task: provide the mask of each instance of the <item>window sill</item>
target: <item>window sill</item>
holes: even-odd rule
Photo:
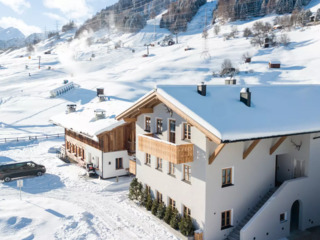
[[[123,170],[125,168],[116,168],[116,170]]]
[[[234,186],[234,184],[224,184],[226,185],[222,185],[221,188],[226,188],[227,187]]]
[[[228,229],[234,227],[231,225],[223,227],[220,229],[223,230]]]
[[[151,167],[151,164],[144,163],[146,164],[143,165],[150,167]]]
[[[183,179],[182,181],[190,185],[191,185],[191,181],[185,180]]]
[[[185,139],[181,139],[187,142],[191,142],[191,139],[183,138]]]
[[[146,130],[143,131],[150,133],[152,131],[150,130],[144,129]]]
[[[168,176],[170,176],[174,178],[175,178],[177,177],[173,174],[168,173]]]
[[[160,168],[156,168],[157,171],[162,172],[162,169]]]

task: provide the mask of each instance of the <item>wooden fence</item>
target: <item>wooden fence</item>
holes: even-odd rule
[[[0,139],[0,143],[18,142],[28,141],[37,140],[55,139],[56,138],[64,138],[64,133],[57,133],[57,134],[39,135],[27,136],[19,137],[1,138]]]

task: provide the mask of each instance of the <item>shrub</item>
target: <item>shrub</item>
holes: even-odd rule
[[[212,30],[214,30],[214,34],[217,35],[219,35],[221,29],[219,25],[214,25],[214,29]]]
[[[140,199],[140,201],[139,201],[142,206],[146,206],[147,201],[148,199],[148,195],[150,195],[149,191],[146,187],[143,191],[142,195]]]
[[[250,28],[245,28],[243,32],[243,37],[247,38],[252,36],[253,33],[252,32]]]
[[[187,236],[193,235],[194,229],[191,217],[187,215],[183,217],[180,222],[179,225],[180,232],[184,235]]]
[[[280,44],[285,45],[283,46],[288,46],[290,42],[290,40],[287,34],[281,34],[280,37]]]
[[[179,229],[179,224],[181,220],[181,217],[178,211],[176,210],[178,209],[174,209],[173,212],[170,222],[170,226],[175,229],[177,229],[175,230]]]
[[[157,212],[159,205],[158,201],[155,199],[153,202],[151,209],[152,214],[155,215],[157,214]]]
[[[142,184],[138,182],[137,178],[134,178],[130,184],[129,191],[129,199],[132,200],[140,200],[142,196]]]
[[[170,222],[173,212],[173,210],[170,204],[166,209],[165,214],[163,220],[168,224],[170,224]]]
[[[145,206],[148,211],[150,211],[153,205],[153,201],[150,194],[148,194],[147,199],[146,205]]]
[[[163,202],[161,202],[158,207],[156,215],[159,219],[163,219],[165,215],[166,209],[166,207]]]

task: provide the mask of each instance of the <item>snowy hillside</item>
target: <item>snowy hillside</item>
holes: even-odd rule
[[[103,181],[88,179],[82,176],[84,170],[77,166],[61,162],[52,150],[63,143],[62,139],[5,143],[1,143],[6,138],[62,133],[63,129],[50,123],[49,119],[53,116],[65,112],[67,103],[76,103],[78,109],[84,109],[86,104],[96,102],[96,87],[103,87],[106,95],[115,100],[134,101],[159,84],[197,84],[203,81],[209,84],[224,84],[225,77],[212,74],[220,72],[224,59],[230,59],[239,72],[235,77],[238,84],[320,84],[319,72],[320,58],[320,25],[294,28],[286,33],[290,39],[290,44],[286,46],[263,48],[251,46],[249,39],[242,37],[242,31],[260,20],[271,23],[276,16],[233,22],[221,26],[221,32],[216,36],[213,32],[213,27],[209,26],[212,9],[216,6],[216,1],[210,1],[202,7],[189,25],[187,32],[178,35],[178,44],[163,47],[157,44],[170,32],[158,27],[161,15],[149,21],[146,27],[137,34],[122,34],[110,31],[101,31],[94,34],[88,33],[82,38],[71,41],[74,31],[61,34],[60,39],[50,38],[35,45],[35,52],[29,53],[26,48],[0,53],[0,164],[16,161],[33,160],[46,166],[48,171],[42,178],[26,178],[22,201],[18,200],[18,191],[15,182],[0,184],[0,210],[0,239],[43,239],[123,239],[177,239],[174,235],[154,217],[128,201],[127,192],[130,178],[120,178],[118,184],[115,179]],[[50,98],[50,91],[62,85],[64,80],[73,81],[77,87],[54,98]],[[229,33],[235,24],[240,32],[235,39],[224,40],[223,33]],[[268,69],[268,63],[273,60],[281,61],[281,69]],[[320,6],[320,0],[312,0],[308,6],[314,13]],[[206,43],[202,36],[206,14],[209,34]],[[247,52],[252,56],[252,63],[243,63],[242,55]],[[146,45],[151,43],[155,46],[149,46],[149,57],[141,57],[148,52]],[[276,30],[275,34],[278,38],[283,32]],[[88,36],[93,44],[88,47]],[[116,44],[121,46],[115,50]],[[44,54],[50,50],[52,54]],[[185,51],[186,47],[192,50]]]

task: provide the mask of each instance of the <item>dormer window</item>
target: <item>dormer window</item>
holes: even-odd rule
[[[183,139],[187,139],[190,140],[191,138],[191,125],[187,123],[184,123],[183,126]]]
[[[149,117],[145,117],[145,131],[147,132],[151,132],[151,118]]]

